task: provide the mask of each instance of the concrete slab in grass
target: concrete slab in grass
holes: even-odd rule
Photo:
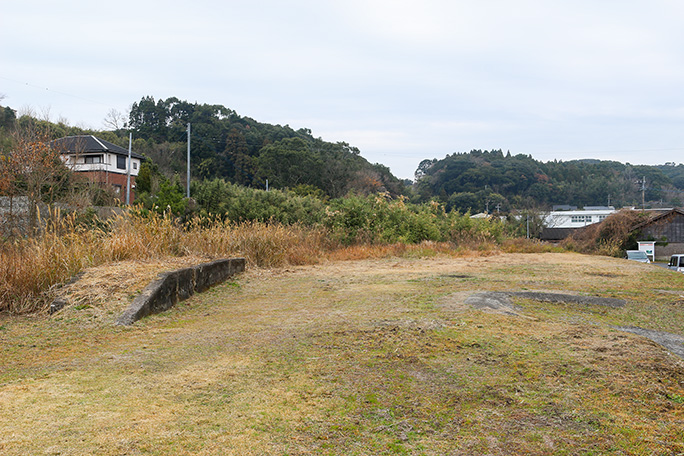
[[[212,286],[224,281],[231,276],[244,271],[245,267],[245,258],[240,258],[218,260],[187,268],[160,274],[158,279],[150,283],[116,321],[116,325],[130,325],[143,317],[168,310],[178,302],[187,299],[195,293],[204,291]]]

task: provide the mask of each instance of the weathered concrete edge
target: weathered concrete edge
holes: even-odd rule
[[[589,305],[594,304],[617,308],[624,307],[626,302],[620,299],[541,292],[480,292],[469,296],[464,303],[470,305],[477,309],[489,309],[498,310],[508,315],[519,316],[516,312],[519,308],[513,305],[509,297],[513,296],[540,301],[553,302],[568,302]],[[612,328],[621,331],[633,333],[649,339],[658,344],[674,355],[684,359],[684,337],[676,334],[660,331],[655,331],[633,326],[611,326]]]
[[[116,324],[126,326],[131,325],[143,317],[168,310],[178,302],[187,299],[196,292],[201,292],[216,284],[224,281],[231,276],[244,271],[245,267],[245,258],[231,258],[205,263],[192,267],[160,274],[158,279],[152,282],[138,295],[127,309],[117,319]]]
[[[684,337],[676,334],[660,331],[655,331],[633,326],[612,326],[613,328],[621,331],[633,333],[649,339],[663,347],[671,353],[684,359]]]
[[[614,308],[624,307],[627,304],[625,300],[614,298],[609,298],[594,296],[576,295],[556,293],[525,291],[522,292],[507,292],[508,295],[536,301],[562,303],[562,302],[589,305],[599,305]]]

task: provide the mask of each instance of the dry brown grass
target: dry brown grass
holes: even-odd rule
[[[543,253],[554,252],[559,253],[563,251],[562,248],[535,239],[517,238],[513,238],[504,240],[501,245],[501,251],[508,253]]]
[[[87,230],[80,230],[75,227],[73,217],[61,218],[57,213],[55,222],[50,222],[44,232],[35,237],[4,242],[0,246],[0,312],[23,313],[34,311],[45,305],[45,291],[55,284],[69,280],[74,274],[86,267],[106,261],[107,255],[104,250],[92,248],[99,243],[99,233]]]
[[[206,259],[235,256],[245,257],[249,266],[274,267],[290,264],[305,264],[319,262],[328,246],[324,231],[295,226],[284,226],[276,224],[252,223],[237,224],[215,220],[209,223],[196,221],[186,226],[180,225],[169,216],[139,216],[129,212],[111,219],[104,228],[90,228],[79,225],[73,215],[64,216],[56,211],[46,222],[44,229],[34,237],[4,242],[0,247],[0,312],[19,314],[44,310],[54,295],[54,287],[69,280],[77,273],[91,267],[124,261],[144,261],[186,257],[191,261],[196,258]]]
[[[167,313],[148,318],[127,329],[82,323],[91,316],[88,308],[51,318],[0,319],[0,367],[0,453],[5,454],[176,454],[180,455],[353,454],[540,454],[676,454],[684,452],[684,362],[644,338],[612,329],[610,324],[632,324],[684,334],[684,308],[672,292],[684,288],[684,276],[650,266],[614,259],[573,254],[497,254],[461,258],[443,254],[419,257],[402,255],[274,269],[252,268],[235,281],[197,295]],[[474,311],[463,300],[477,290],[530,289],[631,298],[624,310],[518,300],[525,318]]]
[[[220,220],[197,219],[185,225],[180,224],[170,216],[147,215],[141,216],[135,211],[124,213],[94,227],[86,227],[78,224],[75,215],[63,215],[58,212],[52,213],[39,234],[30,238],[4,242],[0,247],[0,312],[22,314],[44,310],[54,297],[56,287],[68,281],[77,273],[91,267],[126,261],[163,261],[181,257],[206,259],[237,256],[246,258],[249,267],[278,267],[286,265],[316,264],[322,261],[348,260],[397,256],[419,257],[443,254],[465,257],[494,255],[502,251],[545,251],[542,246],[528,241],[518,240],[499,245],[487,237],[481,239],[471,236],[456,245],[450,243],[428,242],[412,245],[402,244],[341,246],[332,242],[325,229],[273,223],[248,222],[239,224]]]

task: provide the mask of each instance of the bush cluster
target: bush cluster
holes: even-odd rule
[[[196,205],[193,214],[202,217],[217,216],[222,219],[238,222],[250,221],[255,222],[276,222],[288,225],[298,223],[311,226],[321,223],[325,211],[322,200],[313,196],[301,196],[293,192],[276,190],[268,191],[250,188],[226,182],[220,179],[208,181],[196,182],[191,185],[191,193]]]
[[[457,243],[475,241],[501,241],[505,234],[505,224],[498,219],[472,219],[468,213],[462,214],[455,211],[447,212],[441,204],[434,202],[418,205],[409,203],[402,197],[394,199],[387,194],[365,196],[352,196],[332,201],[322,222],[330,231],[332,237],[344,244],[352,244],[361,242],[378,243],[418,243],[424,241],[435,241]]]
[[[416,246],[416,250],[453,249],[460,246],[497,245],[507,236],[505,223],[496,219],[471,219],[468,213],[448,212],[439,203],[411,204],[403,197],[393,198],[387,194],[357,195],[326,201],[310,194],[301,195],[295,192],[255,190],[215,180],[194,184],[192,200],[182,198],[182,189],[176,183],[161,181],[157,192],[146,200],[147,207],[141,206],[105,221],[96,218],[91,210],[79,216],[54,213],[33,236],[3,241],[0,245],[0,312],[23,313],[39,310],[48,304],[51,287],[69,279],[84,268],[115,261],[143,259],[157,257],[193,255],[212,257],[244,256],[251,265],[262,267],[315,263],[330,253],[356,247],[394,246],[386,252],[402,252]],[[346,250],[345,257],[354,257],[360,251]]]
[[[404,196],[392,197],[388,192],[369,195],[352,194],[328,201],[313,193],[298,191],[253,189],[216,179],[210,181],[194,182],[191,188],[192,199],[190,205],[181,205],[177,203],[182,197],[182,189],[172,185],[162,185],[158,197],[147,199],[147,209],[154,210],[160,214],[171,211],[176,216],[189,220],[193,218],[226,220],[238,223],[247,222],[279,223],[286,225],[298,224],[313,228],[325,228],[332,240],[346,245],[361,243],[418,243],[424,241],[454,242],[473,241],[490,241],[499,242],[507,235],[512,233],[500,219],[471,219],[469,214],[445,210],[443,205],[434,201],[422,204],[411,204]]]

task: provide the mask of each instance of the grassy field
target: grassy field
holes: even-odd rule
[[[553,455],[684,455],[684,361],[647,339],[613,329],[613,325],[631,325],[684,335],[684,276],[661,268],[609,258],[566,253],[510,254],[455,258],[443,255],[419,258],[409,251],[404,257],[350,261],[272,269],[251,269],[234,280],[183,302],[169,312],[146,319],[127,329],[110,324],[127,300],[74,306],[53,317],[0,317],[0,455],[36,455],[289,455],[312,454],[349,455],[405,454],[416,455],[526,454]],[[470,294],[481,291],[534,290],[615,297],[629,301],[620,309],[572,304],[550,304],[518,299],[519,317],[473,310],[463,303]]]

